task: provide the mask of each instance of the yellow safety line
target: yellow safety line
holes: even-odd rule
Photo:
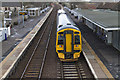
[[[96,54],[89,44],[84,38],[82,35],[83,41],[85,41],[85,43],[90,50],[91,52],[95,57],[98,63],[106,75],[109,79],[110,80],[115,80],[113,76],[111,74],[103,63]]]

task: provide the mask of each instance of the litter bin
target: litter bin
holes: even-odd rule
[[[7,40],[7,29],[5,29],[5,40]]]
[[[5,40],[7,40],[7,34],[5,32]]]

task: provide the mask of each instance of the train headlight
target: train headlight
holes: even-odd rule
[[[79,45],[76,45],[76,47],[79,47]]]
[[[59,47],[62,47],[62,45],[59,45]]]

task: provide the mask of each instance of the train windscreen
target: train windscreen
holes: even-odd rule
[[[75,37],[75,44],[80,44],[80,37],[81,36],[77,35]]]
[[[63,45],[63,36],[59,35],[58,38],[58,45]]]

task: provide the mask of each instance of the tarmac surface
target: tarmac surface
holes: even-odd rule
[[[22,23],[21,23],[17,25],[13,25],[13,27],[11,29],[11,35],[6,39],[8,40],[4,40],[2,43],[2,61],[14,48],[15,47],[22,41],[22,40],[35,26],[43,17],[44,15],[45,17],[46,11],[45,13],[40,15],[41,16],[31,17],[33,18],[28,18],[26,22],[25,20],[24,26],[24,28]]]
[[[86,40],[95,52],[100,59],[108,69],[110,71],[114,78],[119,79],[120,79],[120,52],[113,47],[114,46],[108,45],[97,36],[95,32],[94,34],[93,31],[84,24],[76,19],[72,16],[72,18],[75,22],[81,31],[82,35]]]

